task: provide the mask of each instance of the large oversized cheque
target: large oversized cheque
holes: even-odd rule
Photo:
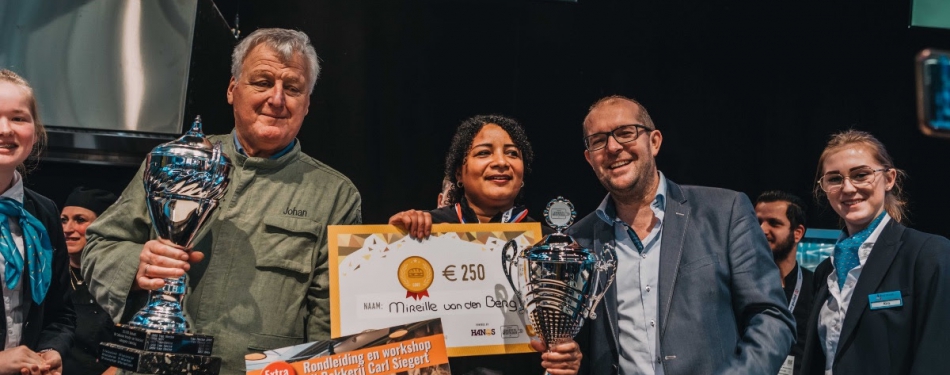
[[[540,223],[512,224],[433,224],[430,238],[416,241],[391,225],[328,226],[331,316],[331,333],[333,337],[437,317],[442,319],[449,357],[462,356],[532,352],[528,344],[534,333],[529,324],[518,311],[520,305],[502,269],[501,252],[507,241],[514,240],[520,247],[529,246],[541,238]]]

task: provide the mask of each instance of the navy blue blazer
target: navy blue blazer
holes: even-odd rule
[[[795,323],[787,305],[778,270],[765,237],[758,224],[751,202],[744,194],[724,189],[678,185],[669,180],[660,256],[658,313],[660,348],[657,359],[662,365],[666,375],[691,374],[776,374],[790,351],[795,335]],[[618,374],[620,350],[633,350],[618,347],[616,282],[596,309],[597,319],[586,322],[576,339],[584,355],[581,366],[581,374]],[[603,244],[614,242],[614,228],[592,213],[570,228],[570,234],[583,246],[602,252]]]
[[[909,229],[892,219],[886,224],[866,261],[854,290],[843,324],[832,370],[836,375],[859,374],[939,374],[948,372],[947,355],[950,351],[950,239]],[[815,270],[815,299],[808,323],[808,330],[802,367],[802,374],[824,374],[826,359],[818,334],[819,313],[830,295],[826,281],[833,269],[830,258],[822,262]],[[904,304],[899,307],[869,310],[869,295],[899,290]]]
[[[20,278],[24,284],[22,302],[30,304],[28,313],[22,329],[21,343],[34,351],[46,349],[54,349],[62,356],[66,355],[72,343],[76,322],[75,316],[69,296],[69,288],[67,250],[60,220],[60,214],[55,204],[47,198],[29,189],[24,188],[24,208],[38,219],[46,227],[53,248],[52,271],[52,280],[46,295],[42,303],[36,304],[32,299],[28,277]],[[0,346],[6,339],[6,319],[1,319],[0,324]],[[0,311],[3,311],[3,302],[0,298]]]

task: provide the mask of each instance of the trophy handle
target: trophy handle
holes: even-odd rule
[[[617,258],[613,247],[608,244],[605,244],[601,253],[597,258],[595,265],[595,281],[592,288],[590,301],[586,314],[589,319],[596,319],[595,309],[606,293],[616,278]],[[601,288],[601,279],[606,277],[607,281]]]
[[[514,293],[519,302],[519,312],[523,312],[525,308],[524,300],[519,289],[512,278],[512,272],[511,268],[518,265],[520,263],[515,259],[518,255],[518,248],[516,242],[513,240],[509,240],[502,249],[502,268],[508,281],[511,286]]]

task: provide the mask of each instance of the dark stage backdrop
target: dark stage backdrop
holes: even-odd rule
[[[442,161],[455,127],[462,119],[476,114],[499,113],[515,116],[524,124],[537,156],[526,182],[527,204],[537,218],[547,201],[561,194],[573,201],[582,216],[595,208],[605,193],[582,156],[581,122],[589,105],[602,95],[621,94],[641,100],[665,136],[657,163],[667,177],[679,183],[725,187],[755,196],[765,189],[788,189],[814,203],[809,210],[810,227],[837,227],[834,212],[810,199],[818,155],[830,134],[851,127],[872,132],[886,144],[899,166],[907,171],[912,227],[948,236],[950,232],[945,216],[950,209],[947,197],[950,141],[926,138],[916,130],[913,55],[923,47],[950,48],[950,31],[909,27],[910,1],[863,3],[816,1],[728,4],[706,1],[473,1],[451,0],[411,1],[246,1],[218,3],[228,21],[238,12],[244,36],[260,26],[302,29],[311,36],[323,64],[308,116],[299,135],[304,150],[350,177],[362,193],[365,222],[381,223],[398,210],[434,207],[442,176]],[[29,178],[30,186],[62,202],[71,187],[82,183],[121,190],[136,169],[47,163]],[[221,94],[204,100],[225,101],[226,82],[221,82]]]

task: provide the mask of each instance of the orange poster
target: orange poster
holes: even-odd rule
[[[375,330],[331,340],[304,344],[257,353],[253,353],[246,356],[247,375],[358,375],[375,374],[379,375],[416,373],[429,374],[450,374],[441,320],[434,319],[425,321],[401,325],[384,329]]]

